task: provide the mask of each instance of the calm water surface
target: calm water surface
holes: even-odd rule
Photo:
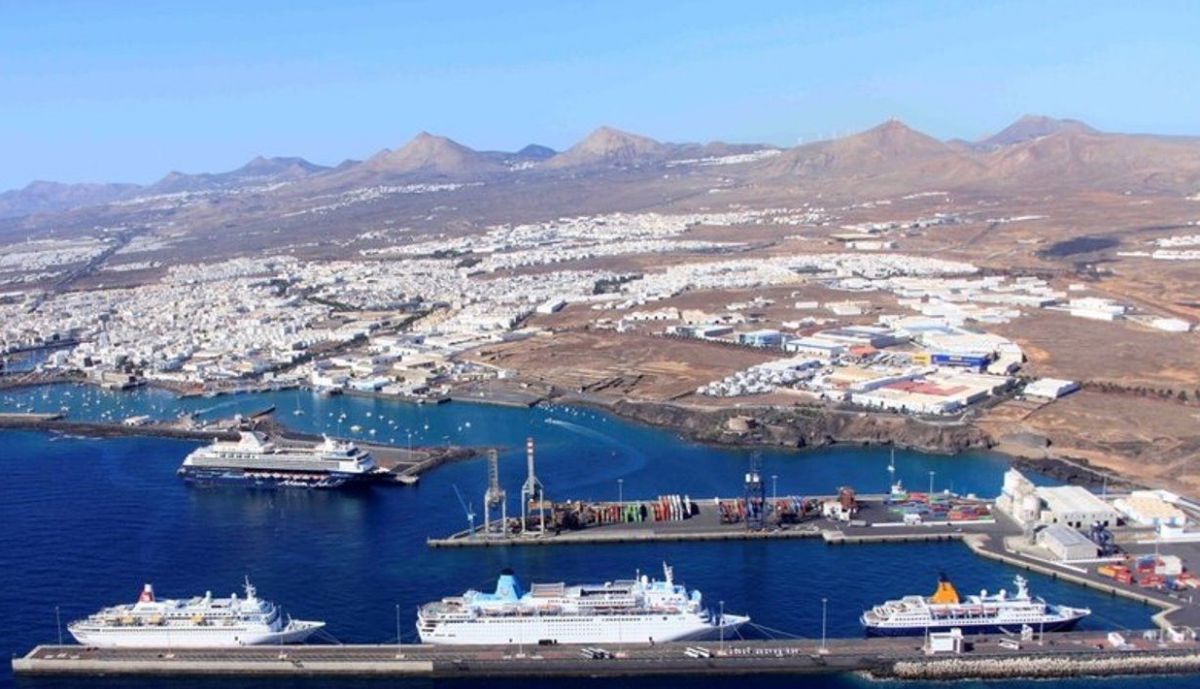
[[[818,541],[634,544],[540,548],[429,550],[424,538],[463,529],[467,522],[454,487],[478,509],[486,475],[482,459],[449,465],[425,476],[417,488],[377,487],[351,492],[260,491],[187,487],[175,477],[175,468],[197,443],[149,438],[81,439],[34,432],[0,432],[0,616],[0,648],[11,655],[56,638],[55,606],[68,621],[110,603],[132,601],[142,583],[151,580],[161,596],[228,595],[248,574],[264,596],[280,603],[295,617],[325,619],[332,634],[342,642],[394,642],[396,607],[400,607],[405,641],[415,640],[415,609],[423,601],[491,585],[498,570],[512,566],[525,581],[588,581],[631,576],[635,570],[654,571],[667,559],[685,584],[766,626],[811,638],[820,636],[821,598],[829,599],[829,635],[859,635],[858,612],[882,599],[931,590],[939,572],[948,572],[963,592],[1008,585],[1016,570],[975,557],[957,543],[829,547]],[[536,439],[539,473],[551,497],[640,498],[669,492],[701,497],[738,495],[748,453],[693,444],[663,430],[634,425],[593,411],[563,408],[522,410],[462,404],[422,407],[365,398],[324,398],[299,391],[184,401],[150,389],[121,394],[74,386],[55,386],[0,395],[0,409],[70,410],[71,418],[122,418],[143,412],[169,419],[186,409],[210,418],[276,406],[279,419],[300,430],[350,433],[349,425],[362,425],[358,437],[401,445],[446,443],[501,446],[501,471],[513,511],[524,472],[523,445],[527,435]],[[840,448],[810,452],[763,452],[768,492],[803,495],[832,492],[841,484],[872,492],[885,489],[888,452],[882,449]],[[897,452],[897,475],[912,487],[927,489],[931,470],[938,488],[996,494],[1006,462],[988,453],[949,457]],[[1095,629],[1146,627],[1153,609],[1029,574],[1035,594],[1095,610],[1084,626]],[[563,681],[386,682],[414,686],[559,687]],[[573,686],[683,687],[706,682],[658,679],[629,681],[571,680]],[[801,680],[807,686],[852,687],[862,680],[847,678],[735,680],[748,688]],[[19,686],[160,686],[162,682],[22,680]],[[383,687],[385,682],[313,682],[237,682],[237,686]],[[171,686],[217,687],[217,681],[171,681]],[[1071,686],[1120,686],[1119,682],[1078,681]],[[1195,686],[1195,682],[1168,680],[1157,686]],[[0,686],[14,682],[6,666],[0,673]]]

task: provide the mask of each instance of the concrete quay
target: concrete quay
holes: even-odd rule
[[[744,524],[722,524],[710,509],[690,519],[680,521],[608,524],[558,533],[501,536],[495,533],[486,538],[478,528],[473,536],[465,530],[446,538],[427,539],[430,548],[475,547],[516,547],[688,541],[755,540],[819,538],[831,546],[892,543],[901,548],[903,543],[961,541],[977,555],[1141,603],[1160,609],[1151,620],[1162,629],[1185,627],[1200,630],[1200,602],[1187,593],[1170,593],[1122,584],[1098,574],[1095,567],[1040,559],[1007,547],[1005,541],[1020,536],[1021,529],[1001,514],[984,521],[902,525],[890,520],[873,496],[861,496],[865,507],[858,515],[867,523],[854,525],[821,519],[811,519],[795,525],[758,531],[748,530]],[[1153,552],[1153,545],[1128,544],[1127,549],[1135,555]],[[1174,544],[1174,548],[1189,548],[1200,562],[1200,543],[1194,544]]]
[[[1043,644],[1031,639],[1001,647],[999,636],[968,637],[964,654],[927,656],[921,637],[870,639],[788,640],[681,642],[603,647],[612,657],[598,658],[574,645],[459,647],[411,645],[366,645],[247,647],[225,649],[99,649],[76,646],[40,646],[11,662],[14,674],[21,676],[109,676],[113,675],[178,676],[417,676],[443,678],[500,676],[527,677],[760,674],[799,674],[861,672],[876,677],[959,679],[1061,676],[1064,667],[1078,674],[1093,666],[1102,675],[1200,671],[1200,648],[1195,641],[1166,644],[1130,633],[1126,647],[1114,649],[1101,632],[1075,632],[1049,635]]]
[[[189,427],[167,422],[156,422],[138,425],[129,425],[117,422],[72,421],[57,413],[0,413],[0,429],[34,430],[76,436],[102,438],[125,437],[152,437],[209,442],[216,440],[237,440],[237,432],[231,427]],[[382,480],[404,484],[415,483],[421,475],[446,463],[474,458],[479,455],[479,449],[470,447],[414,447],[410,450],[392,445],[355,441],[358,446],[372,453],[382,470],[379,476]],[[322,436],[292,431],[270,420],[269,410],[253,415],[255,419],[254,429],[263,431],[285,445],[313,445],[321,441]]]
[[[961,537],[964,532],[978,532],[995,528],[993,519],[953,522],[936,522],[920,525],[905,525],[896,521],[897,517],[887,509],[882,495],[862,495],[858,497],[860,506],[855,525],[810,517],[799,523],[774,525],[761,530],[747,529],[745,522],[723,523],[712,498],[694,500],[699,512],[686,519],[656,521],[603,523],[576,530],[548,531],[545,535],[535,532],[526,535],[493,533],[485,537],[482,528],[457,532],[447,537],[427,539],[427,545],[436,548],[570,545],[584,544],[820,538],[829,543],[910,542],[954,540]],[[834,500],[837,496],[813,496],[819,500]],[[640,501],[628,501],[622,504],[636,504]]]

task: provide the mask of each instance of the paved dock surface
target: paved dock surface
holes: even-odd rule
[[[855,519],[864,521],[868,526],[856,527],[845,523],[810,517],[799,523],[778,525],[760,530],[749,530],[744,522],[724,523],[712,498],[693,500],[699,512],[685,519],[657,521],[651,519],[641,522],[616,522],[594,525],[578,530],[565,530],[555,533],[504,536],[496,533],[485,539],[481,527],[473,534],[465,530],[443,538],[429,538],[427,542],[430,547],[488,547],[518,545],[551,545],[661,541],[746,540],[769,538],[823,538],[827,541],[854,543],[870,542],[944,540],[960,537],[963,532],[976,532],[994,527],[994,520],[968,521],[907,526],[896,523],[897,517],[883,502],[883,496],[859,496],[861,508]],[[655,501],[651,500],[629,501],[622,504],[641,504]],[[836,496],[814,496],[823,500],[834,500]],[[879,523],[888,523],[885,528],[870,528]]]
[[[897,662],[922,663],[934,660],[923,652],[921,637],[873,639],[831,639],[824,645],[818,640],[713,641],[648,645],[602,645],[614,657],[592,658],[579,645],[474,647],[366,645],[247,647],[227,649],[98,649],[75,646],[39,646],[24,657],[12,659],[14,672],[20,675],[146,675],[169,676],[198,675],[250,676],[255,675],[413,675],[443,677],[468,676],[538,676],[771,673],[831,673],[861,671],[891,677]],[[1141,658],[1141,662],[1162,657],[1200,662],[1200,647],[1193,641],[1168,645],[1129,633],[1130,646],[1119,651],[1111,647],[1101,632],[1048,634],[1044,644],[1025,640],[1017,650],[999,645],[1000,636],[968,638],[970,651],[952,658],[1011,661],[1026,658],[1105,659]],[[687,655],[688,648],[705,649],[701,658]]]
[[[856,525],[818,518],[795,524],[755,531],[747,529],[744,523],[725,524],[721,522],[711,500],[697,500],[701,513],[688,519],[672,521],[606,524],[558,533],[484,537],[479,529],[472,537],[466,530],[445,538],[432,538],[427,541],[430,547],[492,547],[568,545],[680,541],[820,538],[830,545],[943,541],[962,541],[978,555],[1160,608],[1153,621],[1161,627],[1181,626],[1200,629],[1200,592],[1169,592],[1123,584],[1098,574],[1095,563],[1057,563],[1008,548],[1005,540],[1021,535],[1022,529],[1002,514],[994,514],[989,520],[909,525],[899,524],[878,496],[858,496],[863,507],[857,515],[865,524]],[[1184,553],[1191,562],[1200,561],[1200,543],[1168,543],[1161,545],[1164,551]],[[1122,543],[1127,552],[1135,556],[1155,552],[1154,543]]]

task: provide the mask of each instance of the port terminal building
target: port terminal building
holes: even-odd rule
[[[1096,523],[1108,527],[1116,524],[1120,516],[1117,510],[1083,487],[1069,486],[1035,487],[1030,480],[1014,468],[1005,472],[1001,495],[996,500],[997,509],[1008,515],[1023,527],[1032,527],[1040,525],[1061,525],[1074,529],[1085,529]]]

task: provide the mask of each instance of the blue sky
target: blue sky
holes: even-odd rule
[[[256,155],[299,155],[327,165],[401,144],[421,129],[443,134],[479,149],[515,149],[533,141],[562,149],[602,123],[666,140],[759,141],[785,145],[867,128],[893,115],[935,136],[977,138],[1028,112],[1080,118],[1102,129],[1200,135],[1200,4],[1193,2],[678,2],[336,2],[75,2],[0,0],[0,190],[36,180],[151,182],[174,168],[189,172],[229,170]]]

